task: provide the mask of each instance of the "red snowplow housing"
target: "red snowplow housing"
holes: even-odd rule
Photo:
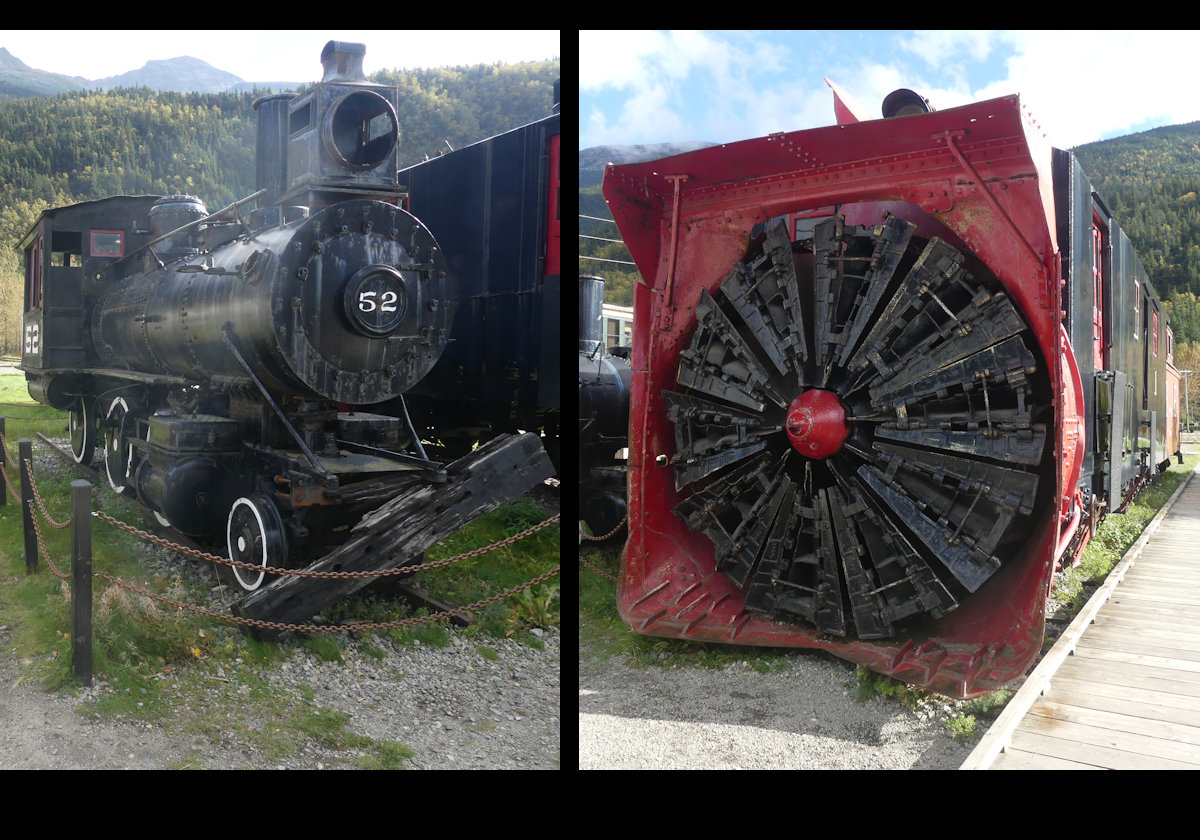
[[[699,641],[768,646],[820,648],[881,673],[952,696],[968,697],[998,688],[1024,671],[1042,647],[1045,604],[1057,558],[1072,526],[1062,488],[1076,487],[1082,443],[1081,390],[1063,330],[1050,148],[1015,96],[920,115],[849,123],[731,143],[650,162],[607,167],[603,195],[645,282],[636,286],[628,469],[629,533],[618,584],[618,610],[629,627],[638,633]],[[1043,499],[1010,559],[952,612],[883,640],[838,636],[798,621],[781,620],[746,608],[743,589],[715,567],[713,540],[690,528],[674,510],[681,499],[671,467],[676,454],[676,435],[663,394],[676,388],[681,357],[697,327],[696,305],[702,289],[713,295],[748,250],[756,224],[834,210],[850,224],[872,225],[894,215],[978,258],[994,275],[1025,319],[1049,385],[1041,410],[1047,428],[1045,452],[1037,471]]]

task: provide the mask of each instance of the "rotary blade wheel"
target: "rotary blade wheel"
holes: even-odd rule
[[[1035,409],[1046,366],[1022,316],[986,267],[937,238],[924,242],[913,237],[914,225],[895,218],[874,226],[849,227],[839,215],[815,224],[812,239],[793,243],[783,223],[767,230],[714,294],[701,290],[695,334],[680,357],[677,391],[663,393],[676,436],[675,481],[683,499],[674,511],[692,529],[704,532],[714,543],[717,567],[743,589],[746,607],[780,620],[809,622],[824,633],[868,639],[890,638],[917,621],[943,617],[984,585],[1029,535],[1041,472],[1053,480],[1045,443],[1049,409]]]

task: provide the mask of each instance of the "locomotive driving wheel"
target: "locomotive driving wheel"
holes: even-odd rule
[[[811,240],[793,243],[784,224],[768,230],[713,294],[701,289],[695,332],[679,360],[676,392],[662,392],[676,438],[675,483],[682,500],[673,510],[687,525],[712,539],[717,567],[745,594],[745,607],[781,620],[806,622],[831,635],[875,639],[893,637],[912,621],[945,616],[978,589],[1019,549],[1030,529],[1044,455],[1047,417],[1035,417],[1035,379],[1046,367],[1023,317],[988,269],[938,238],[917,241],[912,224],[889,216],[885,224],[856,227],[838,216],[816,223]]]
[[[110,402],[104,426],[105,473],[110,485],[115,492],[122,494],[133,491],[133,480],[137,463],[137,452],[130,443],[131,437],[136,434],[136,419],[125,397],[116,397]]]
[[[227,521],[227,545],[229,559],[250,564],[264,569],[271,566],[280,567],[285,563],[287,554],[287,542],[282,519],[274,503],[264,495],[256,493],[248,497],[238,498],[234,503]],[[235,566],[230,567],[236,582],[244,591],[251,592],[260,588],[266,578],[266,572]]]

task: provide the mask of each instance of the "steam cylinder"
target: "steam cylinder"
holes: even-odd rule
[[[429,372],[444,350],[451,319],[446,263],[432,234],[416,218],[391,204],[369,200],[352,200],[329,207],[295,225],[266,229],[117,282],[95,309],[93,329],[98,351],[107,366],[194,380],[248,380],[238,353],[268,390],[359,405],[380,402],[402,394]]]

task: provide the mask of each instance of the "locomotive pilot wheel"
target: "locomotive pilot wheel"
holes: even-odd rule
[[[682,499],[673,510],[692,530],[704,532],[713,542],[716,566],[744,592],[746,607],[777,619],[814,625],[823,633],[867,639],[891,638],[913,621],[941,618],[978,590],[1020,547],[1029,533],[1039,484],[1055,485],[1044,451],[1048,416],[1034,414],[1045,363],[1022,315],[989,269],[938,238],[916,240],[913,224],[897,219],[858,228],[838,216],[814,224],[812,240],[793,243],[783,223],[769,230],[712,294],[701,289],[695,331],[678,361],[677,391],[663,390],[668,418],[676,428],[675,483]]]
[[[263,568],[284,566],[287,554],[287,543],[282,519],[273,502],[261,493],[236,499],[229,514],[227,526],[227,545],[229,558]],[[267,573],[232,565],[232,572],[237,583],[244,591],[251,592],[257,590],[266,578]]]
[[[72,455],[75,462],[84,466],[91,466],[94,455],[96,432],[96,422],[93,408],[86,399],[81,397],[69,411],[69,433]]]

